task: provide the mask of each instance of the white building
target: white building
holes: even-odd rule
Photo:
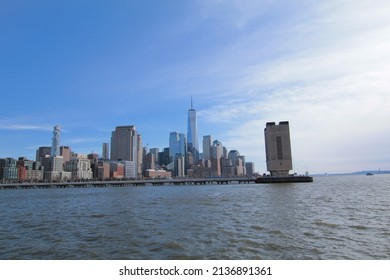
[[[124,165],[124,178],[136,178],[137,176],[137,168],[135,162],[122,160],[123,161],[119,161]]]
[[[64,170],[71,173],[71,179],[74,180],[86,180],[93,179],[93,172],[92,172],[90,160],[85,156],[81,155],[80,155],[76,158],[74,158],[70,161],[65,163],[64,168]]]

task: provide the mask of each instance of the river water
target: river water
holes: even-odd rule
[[[255,184],[190,186],[124,187],[58,189],[0,190],[0,259],[180,259],[390,259],[390,175],[361,176],[337,176],[315,177],[313,183],[260,185]]]

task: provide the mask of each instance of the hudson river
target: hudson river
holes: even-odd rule
[[[360,176],[338,176],[314,177],[314,183],[269,185],[246,184],[238,185],[174,186],[145,187],[8,190],[0,190],[0,259],[199,259],[390,259],[390,175]]]

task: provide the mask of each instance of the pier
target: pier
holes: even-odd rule
[[[194,185],[219,184],[228,184],[232,183],[239,184],[246,184],[255,183],[255,178],[205,178],[195,179],[183,178],[181,179],[163,179],[137,180],[103,181],[94,181],[72,182],[49,182],[37,183],[33,182],[11,183],[4,183],[0,184],[0,189],[31,189],[54,188],[75,188],[98,187],[121,187],[132,186],[136,187],[141,186],[158,186],[171,185],[175,186]]]
[[[76,188],[99,187],[124,187],[131,186],[135,187],[144,186],[175,186],[196,185],[219,184],[217,185],[230,184],[250,184],[254,183],[261,184],[290,183],[294,183],[313,182],[313,177],[307,176],[292,176],[280,177],[262,176],[257,178],[204,178],[192,179],[188,178],[172,179],[160,179],[138,180],[92,181],[70,182],[32,182],[10,183],[4,183],[0,184],[0,189],[32,189],[55,188]]]

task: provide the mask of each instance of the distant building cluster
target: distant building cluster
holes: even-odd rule
[[[53,132],[52,145],[38,148],[35,160],[23,158],[16,159],[10,158],[0,159],[0,182],[24,181],[29,182],[75,181],[92,180],[114,180],[129,179],[182,177],[190,178],[231,177],[255,176],[254,162],[245,162],[245,156],[240,154],[237,150],[228,150],[221,142],[209,135],[203,136],[202,143],[202,154],[199,148],[196,111],[193,107],[191,98],[191,106],[188,112],[188,118],[187,135],[176,131],[169,133],[169,146],[163,149],[143,147],[142,142],[142,136],[138,132],[135,125],[117,126],[111,135],[111,143],[102,143],[102,155],[94,154],[84,155],[73,152],[69,146],[61,146],[61,129],[59,125],[54,126]]]

